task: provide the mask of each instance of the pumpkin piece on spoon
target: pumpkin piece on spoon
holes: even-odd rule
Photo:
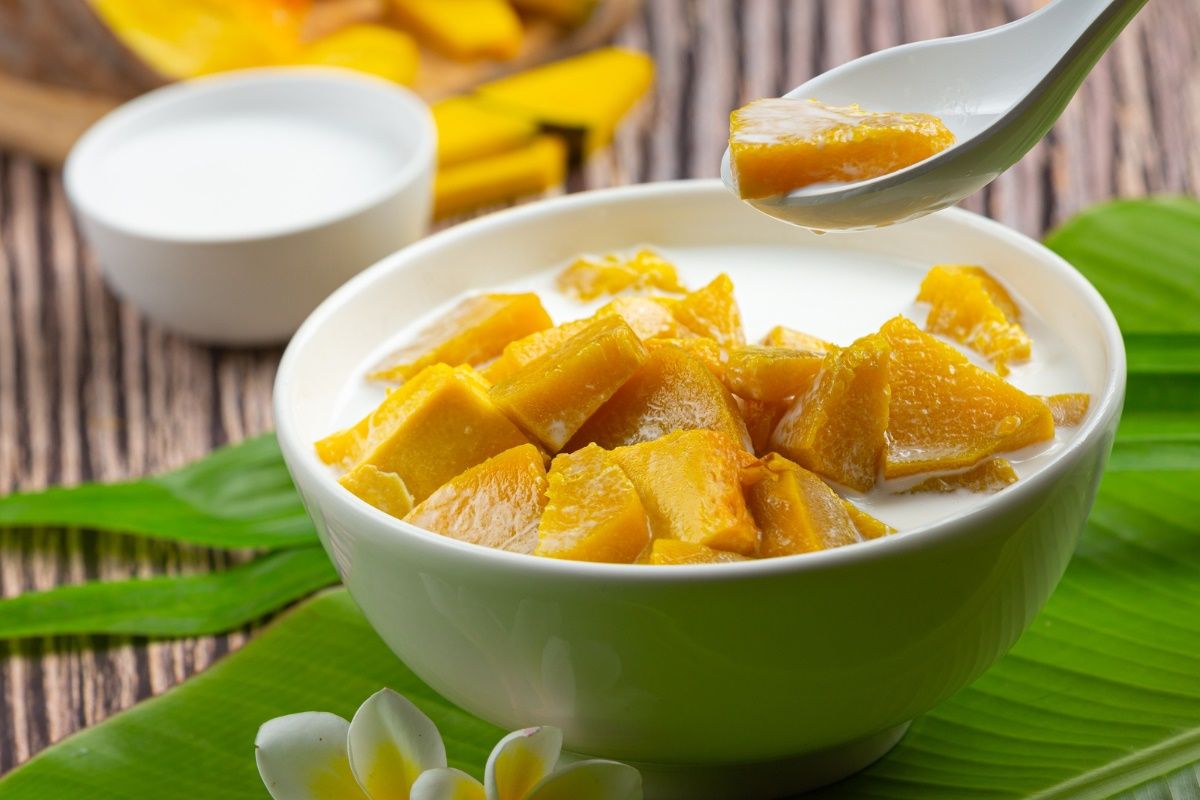
[[[816,551],[860,541],[862,536],[840,498],[817,475],[772,452],[762,460],[770,474],[747,489],[747,503],[762,534],[757,554],[761,557],[775,557]]]
[[[1008,375],[1008,362],[1028,360],[1031,353],[1030,339],[1019,324],[1019,310],[1004,288],[979,266],[936,265],[928,272],[921,284],[917,300],[930,303],[931,307],[925,326],[926,331],[943,335],[972,349],[994,363],[999,375]]]

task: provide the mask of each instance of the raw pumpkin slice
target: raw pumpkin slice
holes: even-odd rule
[[[509,342],[553,325],[535,292],[516,294],[484,294],[466,298],[447,313],[420,331],[412,341],[388,356],[381,367],[370,375],[370,379],[403,382],[427,366],[438,363],[479,365],[499,355]]]
[[[804,394],[811,388],[824,363],[824,356],[818,353],[786,348],[754,345],[730,347],[723,368],[723,380],[733,393],[743,398],[764,401],[781,401],[787,398]]]
[[[339,481],[345,488],[369,504],[393,516],[401,518],[413,508],[413,499],[402,479],[397,474],[380,470],[372,464],[362,464],[341,477]]]
[[[416,502],[421,502],[440,486],[465,470],[505,450],[527,443],[528,439],[490,400],[485,382],[469,367],[443,368],[433,367],[412,380],[417,386],[404,397],[400,406],[383,415],[388,427],[380,430],[370,429],[360,463],[373,465],[382,471],[397,473],[408,488]]]
[[[520,195],[541,192],[561,183],[566,169],[566,147],[557,136],[542,135],[517,148],[440,169],[435,177],[434,188],[434,216],[439,218],[464,212],[492,203],[504,201]]]
[[[680,299],[670,301],[670,307],[676,319],[688,329],[701,336],[712,339],[722,345],[739,345],[745,343],[741,314],[733,293],[733,284],[728,275],[722,273],[705,287],[690,293]]]
[[[675,266],[651,250],[641,249],[628,259],[612,254],[599,257],[580,257],[561,272],[557,279],[559,289],[584,301],[589,301],[604,295],[614,295],[627,290],[656,289],[667,292],[684,294],[688,290],[681,285]]]
[[[816,551],[861,541],[859,531],[842,501],[817,475],[772,452],[762,460],[770,475],[747,489],[747,502],[762,535],[757,553],[760,557],[775,557]]]
[[[951,493],[962,490],[978,493],[994,493],[1017,481],[1018,477],[1010,462],[1001,458],[993,458],[962,472],[930,477],[906,490],[903,494],[936,493]]]
[[[572,451],[594,442],[607,449],[653,440],[679,430],[707,429],[722,433],[749,450],[751,442],[734,399],[716,377],[695,357],[675,346],[653,347],[644,363],[578,431],[565,448]]]
[[[361,23],[344,27],[317,40],[301,49],[293,61],[298,64],[340,67],[375,75],[405,85],[411,84],[417,74],[419,55],[416,42],[405,33],[379,24]]]
[[[538,524],[546,502],[547,479],[542,454],[533,444],[526,444],[512,448],[462,472],[437,489],[404,517],[406,521],[430,531],[471,543],[528,554],[533,552],[537,544]]]
[[[1019,310],[1004,288],[979,266],[938,265],[933,267],[922,281],[916,300],[931,303],[931,309],[924,327],[927,331],[943,335],[972,349],[994,363],[999,374],[1007,375],[1009,362],[1026,360],[1030,357],[1031,345],[1029,338],[1019,324]]]
[[[1040,398],[1049,408],[1056,426],[1071,427],[1079,425],[1086,416],[1090,405],[1090,395],[1086,393],[1070,393],[1045,396]]]
[[[641,339],[666,338],[673,339],[694,336],[675,319],[670,309],[660,301],[652,297],[618,297],[596,311],[596,317],[615,315],[621,316]]]
[[[500,409],[553,452],[558,452],[595,412],[633,375],[646,358],[646,351],[640,340],[626,322],[618,315],[597,319],[581,332],[491,387],[491,397]]]
[[[476,89],[475,96],[498,108],[525,116],[550,129],[577,132],[583,156],[610,142],[617,124],[651,85],[654,69],[652,60],[643,53],[615,47],[601,49],[485,83]],[[428,0],[408,0],[415,3]]]
[[[443,168],[515,150],[531,142],[539,131],[538,126],[528,118],[506,113],[481,103],[467,95],[441,101],[431,106],[437,133],[438,167]]]
[[[874,485],[885,444],[884,432],[888,425],[889,403],[889,346],[887,340],[876,333],[860,339],[848,347],[827,354],[811,390],[797,399],[780,421],[771,437],[771,447],[802,466],[826,478],[859,491],[867,491]]]
[[[812,100],[776,98],[755,101],[734,111],[730,119],[730,142],[731,166],[740,196],[749,199],[780,195],[814,183],[863,180],[894,172],[939,152],[954,143],[954,136],[936,116],[922,114],[870,112],[857,105],[835,107]]]
[[[697,564],[730,563],[749,560],[746,556],[731,552],[719,550],[701,544],[671,539],[656,539],[645,557],[640,563],[652,565],[690,565]]]
[[[742,484],[762,478],[757,460],[726,435],[707,430],[677,431],[655,440],[617,449],[611,452],[633,483],[646,511],[653,537],[679,540],[752,556],[757,548],[759,533],[745,502]]]
[[[506,0],[391,0],[393,15],[397,22],[440,53],[457,60],[470,61],[483,58],[508,59],[516,55],[520,49],[523,35],[520,19]]]
[[[763,338],[760,343],[767,346],[782,347],[811,352],[826,353],[837,347],[833,343],[812,335],[780,325],[771,329]]]
[[[764,401],[736,398],[753,447],[753,452],[761,455],[770,449],[770,438],[778,424],[791,405],[791,401]]]
[[[848,500],[841,498],[843,504],[863,539],[868,540],[896,533],[896,529],[890,526],[864,511]]]
[[[643,506],[634,486],[609,452],[593,445],[572,453],[564,453],[554,457],[549,474],[548,501],[538,529],[539,540],[535,555],[557,558],[610,563],[632,563],[650,543],[650,529]]]
[[[957,350],[924,332],[902,316],[884,323],[881,332],[891,346],[891,396],[889,407],[884,473],[887,478],[905,477],[923,472],[965,469],[996,453],[1014,450],[1053,438],[1055,426],[1048,406],[1037,398],[1026,394],[995,375],[973,365]]]

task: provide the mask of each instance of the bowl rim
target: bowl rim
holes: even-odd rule
[[[732,581],[836,568],[924,548],[970,535],[973,523],[1020,506],[1096,445],[1114,425],[1123,404],[1126,379],[1126,354],[1116,318],[1097,290],[1074,267],[1044,245],[999,222],[957,207],[936,212],[937,216],[1035,253],[1083,298],[1104,330],[1103,346],[1110,363],[1099,402],[1073,438],[1040,471],[1004,489],[991,501],[904,532],[837,548],[782,557],[717,564],[679,565],[615,564],[543,558],[468,543],[419,528],[379,510],[344,489],[327,466],[318,459],[310,443],[301,441],[286,400],[294,372],[308,343],[319,333],[323,320],[368,288],[380,275],[397,270],[460,237],[479,235],[556,210],[576,210],[633,199],[686,193],[728,193],[720,179],[687,179],[596,189],[553,198],[501,211],[440,231],[386,257],[348,281],[314,310],[293,336],[281,360],[274,385],[273,402],[279,446],[296,482],[319,492],[355,525],[387,527],[389,534],[415,538],[413,543],[454,558],[474,559],[481,566],[525,574],[582,580],[648,581],[653,582]]]
[[[127,237],[162,243],[189,245],[236,244],[274,240],[332,226],[356,217],[417,185],[425,172],[433,168],[436,158],[437,131],[428,105],[410,89],[379,77],[343,68],[314,65],[297,65],[239,69],[178,81],[147,92],[113,109],[89,127],[72,147],[63,165],[63,185],[68,199],[77,214]],[[248,89],[282,84],[319,86],[347,92],[371,91],[377,114],[394,113],[415,131],[415,146],[409,157],[402,159],[385,183],[334,210],[296,222],[260,226],[234,233],[174,233],[148,228],[112,216],[103,203],[94,202],[87,177],[88,166],[131,131],[140,130],[160,114],[174,115],[196,101],[213,96],[234,95]],[[312,103],[292,103],[291,108],[312,115]]]

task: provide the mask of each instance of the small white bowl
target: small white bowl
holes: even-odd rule
[[[137,98],[104,117],[78,141],[66,162],[64,180],[69,200],[112,288],[162,325],[206,342],[242,345],[284,341],[325,296],[363,268],[425,234],[429,224],[436,134],[429,108],[410,91],[388,82],[345,70],[311,68],[251,69],[175,84]]]
[[[449,700],[503,728],[548,723],[562,728],[568,750],[631,761],[642,767],[649,798],[777,798],[839,779],[880,757],[901,737],[909,722],[975,679],[1011,647],[1052,592],[1084,527],[1110,448],[1125,391],[1125,356],[1115,319],[1095,289],[1062,259],[1041,245],[995,222],[955,209],[878,231],[820,237],[761,215],[737,200],[716,180],[645,185],[569,196],[493,215],[447,230],[386,259],[338,290],[300,328],[284,356],[275,386],[275,411],[283,454],[325,545],[352,595],[380,635],[414,672]],[[361,379],[363,363],[400,325],[468,289],[485,288],[544,270],[578,253],[619,250],[641,243],[710,253],[733,274],[763,245],[787,250],[780,271],[860,260],[865,269],[918,269],[933,263],[982,263],[1014,289],[1074,358],[1093,404],[1087,418],[1043,468],[986,501],[896,536],[799,556],[721,565],[661,567],[559,561],[488,549],[430,533],[386,515],[345,491],[314,452],[313,441],[337,427],[343,388]]]

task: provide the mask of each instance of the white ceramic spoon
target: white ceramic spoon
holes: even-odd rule
[[[869,228],[909,220],[949,206],[989,183],[1023,156],[1051,127],[1094,64],[1147,0],[1055,0],[1038,11],[1006,25],[976,33],[907,44],[867,55],[817,76],[784,96],[804,100],[812,97],[830,105],[859,104],[870,110],[932,113],[940,117],[956,136],[956,143],[943,152],[900,171],[856,183],[812,185],[783,196],[750,201],[758,210],[796,225],[821,230]],[[727,149],[721,167],[723,181],[736,193]]]

